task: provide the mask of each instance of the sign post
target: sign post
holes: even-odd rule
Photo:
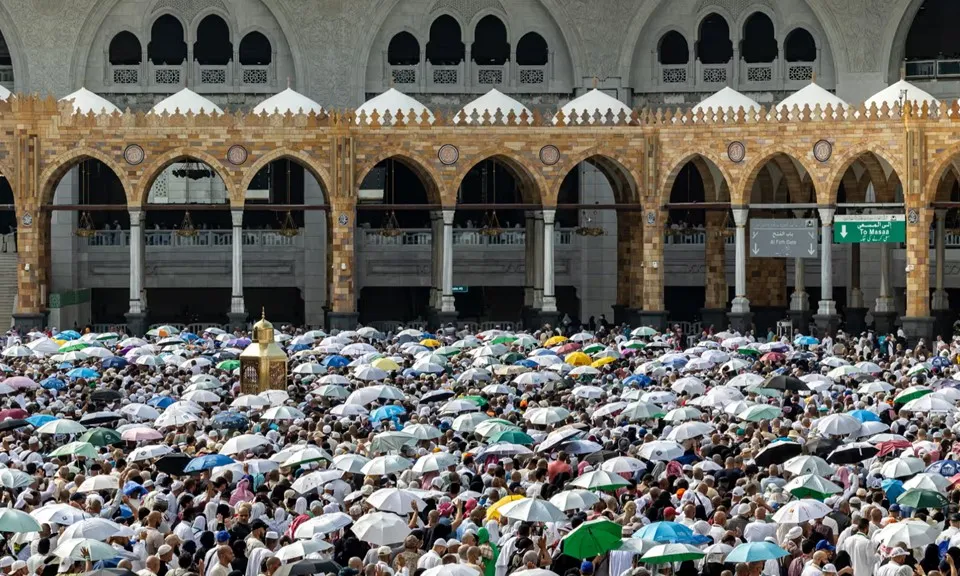
[[[817,221],[813,219],[751,219],[750,224],[750,255],[754,257],[793,258],[817,258],[819,253]]]
[[[834,235],[834,243],[901,243],[906,241],[906,223],[904,214],[893,214],[889,215],[841,215],[835,216],[833,229]]]

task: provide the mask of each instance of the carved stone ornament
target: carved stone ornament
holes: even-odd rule
[[[346,213],[341,213],[338,218],[338,222],[341,226],[345,226],[349,223],[349,219]]]
[[[456,164],[459,158],[459,151],[456,146],[449,144],[445,144],[438,149],[438,157],[441,163],[445,165],[451,165]]]
[[[560,152],[556,146],[552,145],[547,145],[541,148],[539,155],[541,162],[545,165],[551,166],[556,164],[560,159]]]
[[[733,141],[728,145],[727,152],[729,160],[735,163],[739,163],[743,161],[746,153],[745,146],[741,141]]]
[[[646,221],[647,225],[653,226],[656,222],[656,215],[655,211],[651,210],[647,212],[646,217]]]
[[[832,145],[829,141],[821,139],[814,144],[813,151],[814,158],[821,163],[826,162],[829,160],[832,154]]]
[[[248,152],[243,146],[237,145],[232,145],[227,152],[227,160],[232,164],[237,165],[241,165],[245,163],[248,157]]]
[[[22,226],[27,228],[32,227],[33,221],[33,215],[29,212],[27,212],[22,215],[21,222]]]
[[[913,225],[917,224],[919,221],[919,214],[916,209],[910,209],[908,212],[907,219],[910,224]]]
[[[123,153],[124,158],[129,165],[138,165],[142,163],[145,158],[145,153],[142,147],[136,144],[131,144],[126,147]]]

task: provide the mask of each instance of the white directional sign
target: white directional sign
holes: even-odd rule
[[[758,257],[793,258],[817,258],[819,254],[818,233],[817,221],[813,219],[750,219],[750,228],[749,252],[751,256]]]

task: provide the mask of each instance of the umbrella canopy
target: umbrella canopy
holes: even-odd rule
[[[792,494],[798,498],[809,498],[822,501],[831,495],[843,492],[843,488],[832,482],[814,474],[804,474],[795,477],[784,486],[784,490]]]
[[[500,514],[505,517],[526,522],[561,522],[567,520],[567,515],[559,508],[550,502],[545,500],[530,498],[522,498],[522,499],[507,503],[500,508]]]
[[[603,554],[620,546],[622,537],[622,526],[605,519],[597,519],[590,521],[584,522],[565,536],[562,541],[562,549],[564,554],[579,559],[593,558],[598,555]]]
[[[666,564],[690,560],[697,560],[703,558],[706,554],[702,551],[691,545],[687,544],[662,544],[653,547],[641,557],[640,562],[650,564]]]
[[[374,512],[363,516],[351,526],[351,530],[361,541],[380,546],[402,542],[411,531],[407,524],[407,520],[390,512]]]
[[[813,499],[803,499],[790,502],[783,506],[774,513],[773,518],[774,522],[781,524],[798,524],[821,518],[830,513],[832,509],[821,502]]]
[[[776,544],[763,541],[765,542],[749,542],[738,546],[728,553],[724,561],[725,563],[754,562],[761,562],[769,560],[774,560],[788,555],[788,552]]]

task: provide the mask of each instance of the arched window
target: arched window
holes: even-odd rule
[[[715,13],[711,13],[702,20],[699,27],[699,33],[695,51],[698,59],[705,64],[721,64],[729,62],[732,58],[733,52],[733,47],[729,32],[729,26],[723,17]]]
[[[689,63],[689,49],[687,41],[682,34],[676,31],[669,31],[661,37],[658,46],[658,60],[660,64],[667,65],[679,65]]]
[[[184,40],[184,28],[178,19],[170,15],[163,15],[154,22],[151,31],[151,39],[148,45],[148,59],[155,65],[180,65],[187,59],[187,46]]]
[[[939,59],[937,58],[951,59],[960,57],[960,37],[956,34],[954,25],[960,17],[960,3],[953,0],[926,0],[915,15],[906,39],[905,50],[905,60]]]
[[[812,35],[805,28],[796,28],[789,33],[786,38],[784,44],[784,55],[787,62],[812,62],[816,60],[817,54],[816,44]]]
[[[548,44],[542,36],[534,32],[529,32],[519,39],[517,46],[517,64],[524,66],[541,66],[548,64],[549,55]]]
[[[224,20],[216,15],[209,15],[202,20],[197,29],[197,40],[194,44],[194,59],[201,65],[226,65],[233,59],[233,47],[231,42],[229,28]]]
[[[746,63],[768,63],[776,60],[778,53],[778,47],[772,20],[763,12],[755,12],[745,21],[743,29],[743,39],[741,43],[741,54]]]
[[[454,18],[448,15],[441,15],[431,24],[429,40],[426,49],[427,60],[434,65],[456,65],[464,60],[465,52],[465,46],[462,40],[460,25]]]
[[[142,49],[139,39],[132,33],[128,31],[121,31],[111,40],[108,51],[108,57],[111,65],[121,66],[140,65],[142,58]]]
[[[0,65],[5,66],[12,66],[12,58],[7,44],[5,39],[0,32]]]
[[[471,46],[472,58],[474,62],[484,65],[503,65],[509,60],[510,52],[510,46],[507,40],[507,33],[506,28],[500,19],[495,16],[489,15],[483,18],[477,23],[474,36],[475,40]]]
[[[394,36],[389,43],[387,57],[389,65],[402,66],[418,65],[420,59],[420,46],[418,41],[410,32],[402,31]]]
[[[253,31],[244,36],[240,43],[239,50],[239,60],[241,65],[267,65],[271,63],[272,59],[272,48],[269,39],[263,34],[257,31]]]

